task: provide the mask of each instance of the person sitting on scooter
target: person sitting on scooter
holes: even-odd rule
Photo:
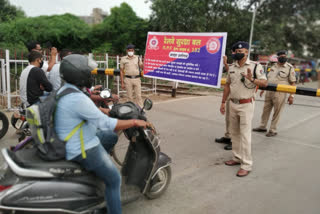
[[[105,196],[108,212],[108,214],[117,214],[121,213],[120,189],[121,179],[120,173],[110,158],[107,151],[111,149],[117,141],[118,138],[114,131],[122,130],[134,127],[145,127],[149,124],[142,120],[118,120],[107,116],[100,111],[88,96],[81,92],[84,87],[90,88],[92,83],[91,71],[98,66],[94,61],[85,56],[74,54],[66,57],[61,61],[60,72],[61,77],[66,83],[59,89],[58,94],[69,87],[77,90],[81,93],[70,93],[60,98],[57,107],[55,115],[55,129],[60,139],[64,139],[74,128],[83,121],[85,121],[82,127],[82,134],[78,131],[70,139],[66,145],[66,159],[77,162],[86,169],[93,172],[104,181],[106,187]],[[81,137],[84,142],[84,149],[81,145]]]

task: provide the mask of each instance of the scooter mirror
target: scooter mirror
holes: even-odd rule
[[[105,89],[100,92],[100,97],[106,99],[106,98],[110,98],[111,97],[111,93],[109,89]]]
[[[145,98],[143,109],[148,110],[150,110],[152,108],[153,104],[152,100],[151,100],[147,98],[146,100]]]

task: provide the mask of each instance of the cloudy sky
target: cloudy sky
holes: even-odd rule
[[[27,16],[31,16],[48,15],[70,13],[80,16],[87,16],[91,14],[93,8],[100,8],[105,11],[110,12],[110,8],[118,6],[123,2],[127,3],[131,6],[138,16],[144,18],[148,18],[151,13],[150,7],[150,3],[145,3],[145,0],[8,0],[12,4],[21,7],[25,12]]]

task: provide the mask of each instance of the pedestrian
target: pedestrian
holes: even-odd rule
[[[31,51],[28,56],[28,58],[30,65],[27,66],[22,72],[20,78],[20,97],[24,107],[27,107],[31,105],[40,101],[40,97],[44,95],[44,91],[51,92],[52,90],[52,86],[50,82],[48,80],[44,72],[41,68],[43,64],[43,57],[41,53],[36,51]]]
[[[282,92],[267,91],[265,97],[263,112],[261,118],[261,122],[259,127],[253,129],[253,131],[260,132],[267,132],[267,126],[268,122],[272,109],[274,110],[269,131],[265,136],[270,137],[277,135],[277,125],[279,121],[281,113],[284,108],[286,98],[287,94]],[[279,84],[290,85],[295,86],[296,78],[294,66],[293,66],[287,62],[287,56],[286,51],[280,51],[277,53],[278,57],[278,62],[270,68],[270,71],[268,75],[268,83]],[[294,94],[289,94],[288,101],[289,105],[293,105]],[[265,91],[261,91],[260,96],[262,96]]]
[[[52,47],[50,51],[50,57],[49,62],[45,60],[42,62],[44,62],[42,67],[41,68],[45,73],[50,72],[54,65],[55,65],[56,61],[57,49],[54,47]],[[43,54],[43,51],[39,42],[35,41],[31,41],[26,44],[28,45],[26,45],[29,52],[30,53],[32,51],[36,51],[42,54]]]
[[[141,90],[140,69],[143,69],[143,65],[142,61],[138,56],[134,55],[134,51],[135,46],[131,44],[127,46],[126,51],[127,55],[121,58],[120,65],[121,87],[127,91],[127,96],[130,101],[134,102],[133,95],[133,90],[135,94],[135,103],[139,105],[141,107],[143,106],[141,94]]]
[[[240,168],[237,173],[237,176],[242,177],[248,175],[252,169],[253,162],[251,152],[251,126],[254,110],[256,86],[265,87],[267,86],[267,80],[262,66],[256,62],[251,61],[248,59],[249,43],[240,41],[235,44],[235,62],[229,66],[229,71],[226,84],[224,88],[223,96],[220,111],[224,115],[226,111],[225,104],[229,95],[230,103],[230,119],[233,159],[225,162],[225,164],[229,166],[240,165]]]
[[[48,75],[48,79],[52,85],[53,86],[53,90],[58,90],[61,86],[60,68],[60,63],[55,63]],[[61,51],[60,51],[59,55],[61,60],[62,61],[64,57],[65,57],[72,54],[73,53],[69,50],[65,49]]]

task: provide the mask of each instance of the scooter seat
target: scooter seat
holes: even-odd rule
[[[29,169],[35,169],[44,171],[48,171],[54,175],[69,176],[82,175],[87,174],[89,173],[85,170],[78,164],[74,162],[70,161],[63,160],[59,161],[46,161],[40,158],[37,154],[37,148],[32,148],[28,149],[25,149],[14,152],[9,151],[9,154],[12,159],[21,167]]]

